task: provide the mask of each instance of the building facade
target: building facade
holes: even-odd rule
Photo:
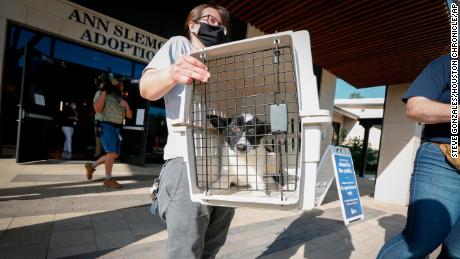
[[[188,13],[192,8],[203,1],[191,1],[185,4],[180,1],[171,1],[164,5],[164,9],[148,7],[148,13],[140,6],[134,6],[137,11],[132,13],[124,11],[122,4],[112,3],[109,7],[104,1],[30,0],[0,0],[0,81],[1,85],[0,100],[0,156],[24,156],[21,151],[32,150],[21,161],[42,158],[58,158],[62,148],[63,136],[60,130],[60,114],[71,101],[76,101],[80,119],[74,134],[74,153],[81,159],[88,159],[95,150],[92,102],[96,87],[93,80],[103,72],[109,72],[124,82],[126,94],[134,112],[134,119],[125,122],[125,152],[128,157],[148,156],[160,161],[167,134],[163,101],[148,102],[139,97],[138,82],[144,68],[170,36],[183,34],[183,24]],[[232,39],[246,35],[245,26],[241,27],[242,22],[235,20],[231,25],[239,25],[233,35]],[[131,25],[132,23],[141,24],[150,31]],[[113,16],[122,18],[128,22],[119,20]]]
[[[333,143],[337,145],[341,142],[356,138],[364,140],[365,130],[360,124],[360,120],[367,119],[382,119],[383,115],[384,98],[365,98],[361,99],[336,99],[334,103],[333,125],[334,131]],[[381,124],[371,126],[368,141],[372,149],[379,149],[380,145],[381,129]]]

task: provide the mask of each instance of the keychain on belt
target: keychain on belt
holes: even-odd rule
[[[150,189],[151,193],[150,194],[150,198],[152,199],[152,203],[150,209],[150,213],[154,215],[157,214],[158,214],[158,202],[157,202],[159,186],[160,181],[159,178],[155,178],[154,181],[153,185]]]

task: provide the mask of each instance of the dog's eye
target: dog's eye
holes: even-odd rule
[[[232,130],[233,133],[236,133],[240,132],[240,128],[238,127],[233,127]]]

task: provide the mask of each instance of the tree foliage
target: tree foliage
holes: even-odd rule
[[[360,170],[361,160],[361,151],[363,147],[364,141],[357,137],[355,137],[350,139],[346,139],[339,145],[341,146],[349,148],[352,156],[353,162],[355,169],[356,172]],[[370,170],[374,171],[377,170],[378,160],[379,151],[376,149],[372,148],[370,144],[368,144],[368,147],[366,159],[366,171]]]

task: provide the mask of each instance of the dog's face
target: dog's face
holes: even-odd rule
[[[243,114],[232,118],[225,118],[214,115],[208,115],[208,118],[213,126],[218,129],[220,133],[224,136],[226,142],[230,148],[236,152],[243,153],[249,153],[259,145],[260,145],[260,141],[266,134],[270,133],[270,125],[265,122],[258,119],[250,114]]]

